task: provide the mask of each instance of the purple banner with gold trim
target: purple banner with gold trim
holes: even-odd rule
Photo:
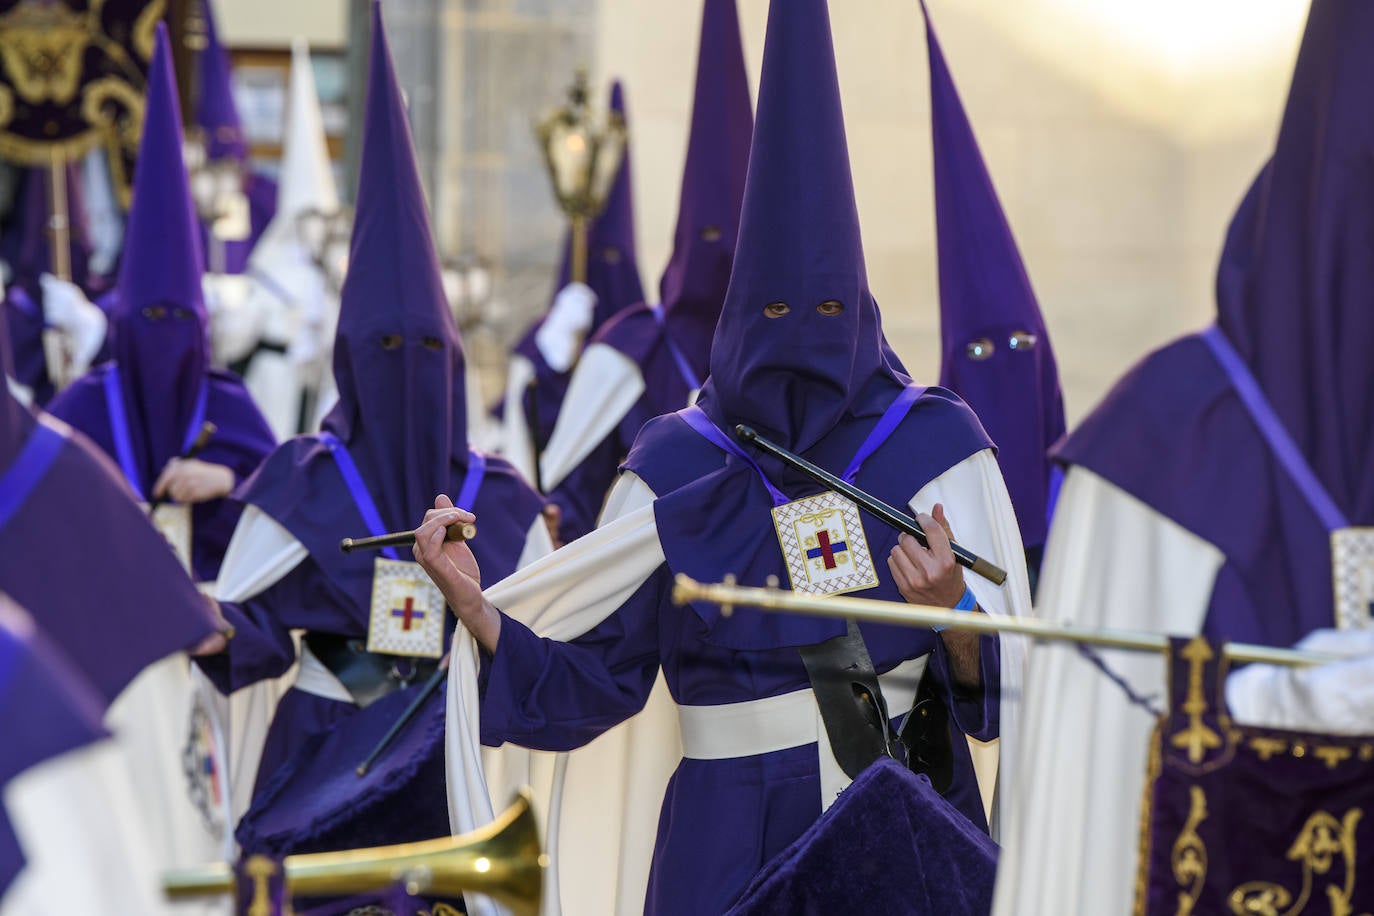
[[[146,76],[156,24],[165,12],[166,0],[0,0],[0,157],[28,165],[53,165],[55,153],[68,162],[100,144],[107,149],[115,183],[127,207],[133,164],[142,128]]]
[[[1374,737],[1349,738],[1238,726],[1223,706],[1226,667],[1217,648],[1200,639],[1175,641],[1170,666],[1171,712],[1159,722],[1152,745],[1147,783],[1136,916],[1200,916],[1204,914],[1268,914],[1272,916],[1362,916],[1374,912]]]

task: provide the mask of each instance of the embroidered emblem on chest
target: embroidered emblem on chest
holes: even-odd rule
[[[839,594],[874,587],[878,582],[857,505],[835,492],[826,492],[788,503],[773,509],[775,528],[788,569],[793,591],[819,595]]]
[[[374,562],[374,575],[367,648],[369,652],[439,659],[442,654],[445,623],[445,603],[441,593],[417,563],[377,558]]]
[[[185,570],[191,573],[191,555],[192,533],[191,505],[186,504],[165,503],[149,518],[153,525],[169,544]],[[147,502],[139,504],[146,515],[148,508]]]
[[[1336,627],[1340,629],[1366,629],[1374,627],[1374,527],[1347,527],[1331,532],[1331,548],[1333,575],[1333,591]]]
[[[205,829],[216,838],[222,837],[225,825],[226,791],[223,740],[203,693],[197,690],[194,694],[187,733],[181,755],[183,773],[187,781],[189,797],[192,804],[200,815]]]

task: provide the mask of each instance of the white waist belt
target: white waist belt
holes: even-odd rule
[[[825,732],[814,690],[807,688],[786,694],[757,700],[721,705],[678,705],[683,757],[702,760],[717,760],[765,754],[817,742]],[[900,715],[912,709],[917,688],[928,659],[928,654],[904,662],[878,679],[891,716]]]
[[[353,704],[354,700],[344,685],[310,650],[303,640],[300,645],[299,660],[299,667],[294,687],[304,692],[332,700]]]

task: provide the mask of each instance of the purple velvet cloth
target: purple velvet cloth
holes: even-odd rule
[[[1374,415],[1366,409],[1373,365],[1363,350],[1374,334],[1374,312],[1367,307],[1374,290],[1374,209],[1361,205],[1374,185],[1374,112],[1365,102],[1365,88],[1374,76],[1374,57],[1365,52],[1374,35],[1374,7],[1350,0],[1316,0],[1312,6],[1274,156],[1247,193],[1230,226],[1218,270],[1218,320],[1324,488],[1352,525],[1374,524],[1374,484],[1365,472],[1374,443]],[[1057,459],[1092,471],[1220,549],[1226,558],[1215,583],[1203,632],[1209,637],[1289,646],[1314,628],[1331,625],[1333,604],[1329,531],[1271,451],[1210,349],[1197,335],[1189,335],[1144,358],[1056,451]]]
[[[1048,332],[1015,241],[924,5],[929,56],[942,345],[940,384],[956,393],[971,406],[998,448],[998,460],[1015,509],[1024,545],[1031,549],[1045,544],[1050,468],[1049,448],[1065,434],[1064,411],[1056,364]]]
[[[636,254],[631,158],[629,144],[603,211],[588,227],[587,284],[598,297],[587,339],[622,310],[644,300]],[[534,340],[545,319],[541,316],[512,349],[531,362],[535,371],[535,391],[525,396],[524,405],[527,422],[541,444],[549,441],[573,371],[560,372],[548,365]],[[571,240],[565,239],[561,265],[553,292],[554,296],[568,284],[570,275]],[[611,88],[609,108],[628,120],[621,81],[614,81]]]
[[[49,759],[101,740],[108,735],[102,723],[105,699],[25,613],[0,594],[0,736],[0,791],[19,774]],[[21,846],[0,807],[0,899],[25,862]]]
[[[423,687],[418,684],[386,696],[353,715],[340,726],[325,729],[309,738],[289,762],[276,770],[236,829],[236,837],[244,853],[261,852],[278,855],[339,850],[423,840],[449,835],[444,763],[445,695],[437,690],[363,778],[354,772]]]
[[[47,225],[49,218],[49,185],[46,169],[27,169],[10,213],[0,233],[0,258],[10,265],[12,273],[5,291],[5,308],[9,317],[12,353],[16,379],[34,392],[36,404],[45,405],[56,392],[50,380],[42,339],[45,324],[42,305],[41,274],[52,271]],[[88,272],[90,249],[85,212],[77,166],[67,166],[70,280],[84,288],[90,279]]]
[[[97,449],[78,434],[44,425],[5,390],[0,389],[0,555],[12,559],[0,566],[0,589],[33,612],[39,626],[66,654],[109,703],[143,667],[172,652],[191,647],[215,630],[215,622],[206,604],[160,534],[149,523],[132,498],[117,469]],[[7,323],[0,314],[0,376],[10,371]],[[33,450],[54,449],[41,473],[32,473]],[[61,541],[68,550],[35,549],[34,545]],[[72,576],[70,557],[81,557],[82,575]],[[72,526],[63,521],[79,514],[84,524]]]
[[[106,373],[117,373],[128,430],[133,466],[121,467],[139,498],[145,500],[168,462],[183,452],[204,397],[204,418],[218,428],[200,459],[228,467],[239,481],[254,470],[276,443],[270,429],[238,377],[209,368],[208,319],[201,286],[202,265],[195,214],[182,157],[182,135],[169,45],[161,38],[150,71],[149,98],[132,205],[128,219],[116,301],[111,317],[114,360],[83,376],[50,404],[51,413],[80,430],[119,461],[115,425],[107,393]],[[193,568],[198,579],[214,580],[240,509],[224,499],[198,504],[193,509]]]
[[[872,764],[798,840],[767,864],[729,912],[729,916],[759,916],[781,914],[826,916],[837,913],[906,914],[913,916],[979,916],[990,912],[998,849],[988,836],[973,827],[934,790],[927,778],[915,775],[895,761],[883,758]]]
[[[646,387],[643,395],[619,421],[614,431],[549,495],[563,513],[562,539],[569,541],[591,530],[620,464],[645,421],[685,406],[692,388],[698,387],[709,371],[711,344],[731,274],[738,231],[753,125],[747,73],[735,0],[706,0],[703,10],[692,117],[672,254],[660,283],[663,322],[646,303],[626,310],[605,325],[590,341],[617,349],[638,366]],[[695,386],[687,383],[669,344],[669,336],[693,371]]]
[[[909,382],[882,336],[880,317],[865,282],[825,0],[778,0],[770,9],[758,119],[733,274],[711,354],[712,376],[699,403],[719,425],[749,421],[828,469],[845,469],[882,414]],[[674,701],[686,705],[734,704],[810,688],[798,648],[844,631],[843,623],[737,609],[728,619],[712,607],[678,607],[670,599],[672,576],[680,571],[713,582],[734,571],[747,584],[762,585],[767,574],[787,576],[769,512],[774,504],[755,471],[690,428],[680,413],[652,419],[641,431],[626,464],[658,494],[653,509],[666,560],[610,617],[570,643],[541,639],[512,618],[503,618],[498,650],[482,667],[481,741],[556,750],[580,747],[642,708],[661,668]],[[815,743],[769,753],[726,759],[683,759],[669,783],[661,812],[645,911],[656,916],[724,912],[764,864],[801,836],[820,814],[821,790]],[[930,388],[856,474],[857,485],[893,503],[903,504],[926,482],[989,444],[972,413],[949,392]],[[987,739],[998,729],[999,651],[995,638],[981,642],[982,691],[945,697],[960,732]],[[942,683],[952,683],[943,641],[930,630],[862,626],[877,671],[926,653]],[[970,809],[978,791],[967,757],[957,761],[952,794]],[[794,499],[817,490],[771,462],[763,464],[772,481]],[[896,534],[864,517],[872,554],[880,559],[895,541]],[[901,600],[880,561],[880,585],[863,595]],[[784,318],[763,318],[763,306],[781,300],[792,307]],[[820,314],[815,306],[832,298],[845,306],[839,315]]]
[[[1257,912],[1301,912],[1307,899],[1332,912],[1363,913],[1374,910],[1374,824],[1366,814],[1374,805],[1374,735],[1354,738],[1235,726],[1225,707],[1220,647],[1201,641],[1175,640],[1170,675],[1170,714],[1162,718],[1152,747],[1145,824],[1142,916],[1164,916],[1184,909],[1194,913]],[[1211,739],[1194,754],[1194,739]]]

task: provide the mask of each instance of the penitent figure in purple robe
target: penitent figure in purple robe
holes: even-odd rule
[[[246,235],[240,238],[218,238],[212,223],[202,223],[200,228],[202,245],[208,260],[207,268],[213,273],[239,274],[244,272],[253,249],[274,216],[277,203],[277,183],[251,170],[247,145],[232,89],[232,68],[228,53],[218,39],[213,4],[204,0],[205,43],[197,55],[196,68],[198,84],[194,108],[194,123],[200,132],[206,162],[229,182],[228,188],[207,179],[204,191],[206,201],[223,200],[225,195],[241,200],[247,207]]]
[[[252,472],[276,444],[269,427],[237,376],[210,368],[200,244],[182,156],[182,133],[175,85],[168,61],[150,77],[147,108],[111,324],[113,360],[95,367],[52,401],[51,412],[85,434],[115,460],[136,496],[144,503],[161,498],[176,504],[160,507],[154,519],[162,523],[189,509],[189,567],[198,581],[214,581],[240,510],[225,498],[239,482]],[[197,457],[183,458],[208,421],[217,428]]]
[[[940,385],[957,393],[974,411],[998,449],[998,459],[1018,519],[1032,582],[1032,594],[1046,537],[1051,473],[1049,448],[1065,434],[1065,417],[1056,364],[1046,326],[1017,246],[924,4],[928,42],[942,346]]]
[[[463,349],[444,291],[403,103],[384,36],[379,5],[373,4],[373,35],[361,171],[350,257],[334,348],[334,376],[340,396],[319,434],[298,436],[282,444],[235,495],[246,507],[228,551],[216,595],[236,634],[226,653],[199,661],[224,693],[282,676],[299,660],[292,631],[303,631],[298,679],[280,700],[266,738],[258,734],[257,791],[314,734],[355,714],[361,706],[425,677],[436,661],[368,651],[378,553],[341,553],[339,540],[407,529],[438,492],[450,492],[485,519],[472,549],[503,576],[552,549],[540,512],[543,499],[503,460],[468,447]],[[233,752],[244,768],[234,776],[240,795],[257,762],[253,753]],[[393,564],[402,556],[391,547],[380,558]],[[449,621],[441,604],[424,612]],[[440,637],[446,643],[454,627],[445,622]]]
[[[216,855],[224,834],[206,828],[189,792],[181,755],[191,719],[191,692],[166,689],[169,683],[186,686],[187,666],[183,652],[216,640],[222,624],[133,499],[116,466],[80,434],[46,414],[34,413],[0,386],[0,566],[0,590],[30,610],[38,630],[90,685],[97,722],[102,716],[115,737],[87,760],[57,762],[49,773],[6,788],[5,806],[28,860],[24,874],[6,894],[0,912],[42,912],[58,901],[83,911],[101,912],[116,898],[136,912],[161,913],[163,905],[153,890],[160,869]],[[33,731],[11,729],[8,719],[0,726],[2,757],[23,747],[20,736],[38,737]],[[7,321],[0,314],[0,376],[8,383],[11,369]],[[73,558],[79,558],[82,575],[72,575]]]
[[[1320,628],[1369,628],[1373,580],[1367,526],[1374,525],[1374,361],[1374,257],[1374,110],[1368,99],[1374,76],[1374,6],[1359,0],[1313,0],[1273,153],[1232,217],[1217,270],[1217,324],[1152,352],[1128,373],[1055,454],[1066,470],[1045,558],[1039,598],[1047,615],[1089,627],[1114,627],[1285,646]],[[1153,718],[1074,651],[1041,646],[1032,654],[1025,730],[1036,737],[1020,768],[1027,779],[1012,808],[995,909],[999,913],[1130,912],[1137,870],[1142,788]],[[1158,656],[1111,654],[1107,663],[1139,695],[1159,694],[1166,676]],[[1264,704],[1236,703],[1239,716]]]
[[[636,254],[631,148],[628,144],[603,212],[588,226],[586,284],[570,284],[571,240],[566,238],[553,301],[547,313],[534,323],[515,346],[508,367],[507,391],[502,407],[503,453],[529,481],[537,484],[537,455],[549,441],[575,366],[587,341],[624,309],[644,301]],[[629,123],[622,84],[615,80],[611,88],[608,108]]]
[[[691,404],[708,371],[711,343],[730,277],[753,126],[748,84],[735,0],[708,0],[704,3],[692,115],[672,256],[661,278],[659,304],[640,303],[609,322],[591,339],[570,381],[568,392],[541,462],[541,482],[561,516],[561,540],[570,541],[593,529],[621,463],[645,421]]]
[[[77,166],[66,166],[70,279],[64,280],[54,277],[49,231],[51,190],[47,169],[16,170],[16,193],[0,233],[0,272],[4,278],[4,307],[9,324],[15,380],[26,388],[36,404],[48,404],[60,385],[83,373],[106,349],[107,316],[104,311],[86,298],[99,291],[91,286],[103,282],[88,273],[90,248]],[[49,365],[50,350],[52,356],[62,355],[65,365]],[[60,348],[53,348],[53,339],[44,340],[55,331]]]
[[[487,818],[490,806],[476,761],[476,742],[576,750],[644,709],[661,671],[681,730],[662,738],[672,779],[652,785],[665,753],[634,741],[644,716],[630,721],[631,768],[595,793],[604,810],[582,823],[565,811],[553,854],[566,907],[582,874],[574,847],[598,843],[628,792],[618,880],[620,911],[681,915],[725,911],[763,865],[804,832],[847,782],[816,719],[817,700],[799,651],[846,634],[846,622],[737,608],[729,616],[705,602],[677,607],[670,598],[674,574],[763,586],[773,577],[802,591],[922,602],[1004,615],[1030,612],[1017,524],[991,446],[971,411],[947,390],[916,386],[891,353],[867,279],[825,0],[777,0],[770,7],[758,109],[732,274],[711,352],[710,372],[695,406],[651,420],[637,437],[597,530],[481,594],[478,566],[462,546],[441,544],[442,526],[466,515],[435,508],[417,535],[416,552],[466,626],[450,667],[449,792],[454,829],[468,829]],[[1013,745],[1020,649],[1017,639],[859,624],[894,718],[910,711],[919,671],[930,665],[946,688],[936,698],[964,734]],[[730,432],[741,422],[893,505],[911,506],[934,537],[929,551],[854,508],[852,525],[817,530],[808,545],[785,519],[836,498],[780,462],[735,443]],[[948,799],[970,820],[982,823],[985,815],[965,741],[955,743]],[[964,573],[949,560],[940,518],[951,522],[962,543],[1010,571],[1003,586]],[[649,874],[633,873],[656,828],[641,819],[660,810]],[[589,788],[572,780],[575,750],[563,796],[573,805]],[[812,560],[788,563],[809,547]]]

